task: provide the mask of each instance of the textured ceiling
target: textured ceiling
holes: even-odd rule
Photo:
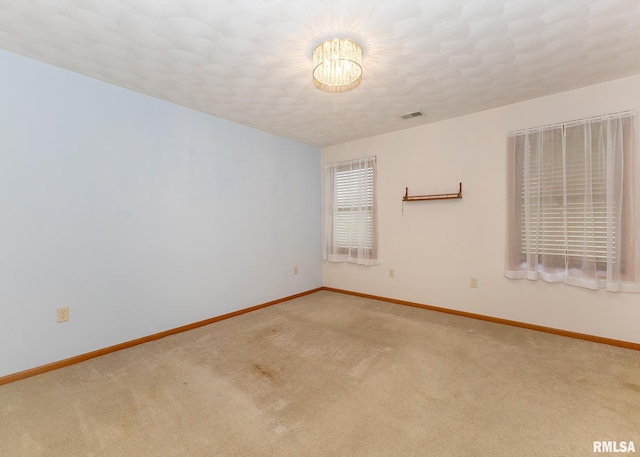
[[[28,0],[0,0],[0,47],[20,54],[242,124],[316,146],[331,145],[640,73],[640,0],[426,0]],[[352,91],[339,94],[320,92],[311,82],[311,53],[319,42],[336,36],[358,40],[364,51],[362,84]],[[402,121],[400,115],[421,110],[426,116]]]

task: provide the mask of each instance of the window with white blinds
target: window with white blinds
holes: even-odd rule
[[[338,247],[344,249],[349,249],[359,243],[366,249],[373,249],[372,230],[373,192],[373,167],[369,166],[362,168],[353,169],[349,166],[344,167],[338,166],[335,172],[335,190],[336,218],[334,222],[335,242]]]
[[[612,216],[612,226],[608,227],[607,220],[606,163],[599,151],[603,134],[600,126],[592,130],[588,139],[578,126],[564,128],[560,127],[532,133],[529,137],[531,145],[529,162],[526,170],[523,163],[520,171],[523,175],[521,192],[522,198],[522,224],[526,228],[521,235],[522,249],[529,254],[537,252],[558,257],[557,262],[571,262],[571,258],[586,256],[595,260],[599,269],[605,270],[609,246],[607,242],[607,229],[616,230],[615,212]],[[591,142],[590,152],[585,153],[585,141]],[[611,246],[611,255],[615,257],[615,244]],[[525,207],[525,198],[529,199],[528,212]]]
[[[614,291],[640,291],[638,276],[638,227],[634,225],[636,198],[634,174],[635,147],[633,141],[635,115],[632,111],[510,133],[508,141],[509,184],[505,273],[508,277],[559,281],[594,289],[602,287]]]
[[[324,259],[335,262],[349,262],[370,265],[382,262],[378,257],[375,195],[376,157],[362,159],[325,166],[324,211]]]

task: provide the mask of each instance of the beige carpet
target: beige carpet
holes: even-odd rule
[[[593,440],[632,441],[640,454],[640,352],[628,350],[324,291],[29,379],[0,387],[0,456],[150,456],[488,456],[586,456],[593,455]]]

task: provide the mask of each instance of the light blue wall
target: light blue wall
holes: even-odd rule
[[[318,287],[322,285],[320,186],[320,150],[315,148],[216,118],[0,50],[0,376],[16,372]],[[70,306],[70,322],[56,324],[56,307]],[[301,273],[293,275],[294,264]]]

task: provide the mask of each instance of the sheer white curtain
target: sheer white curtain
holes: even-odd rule
[[[383,263],[379,255],[377,226],[376,183],[376,157],[369,157],[330,165],[324,167],[323,224],[323,259],[333,262],[347,262],[365,265],[372,265]]]
[[[508,178],[507,239],[505,265],[505,275],[510,278],[541,279],[552,282],[562,282],[591,289],[605,288],[610,291],[640,292],[640,219],[638,214],[636,178],[638,174],[634,141],[635,112],[622,113],[510,133],[507,147]]]

